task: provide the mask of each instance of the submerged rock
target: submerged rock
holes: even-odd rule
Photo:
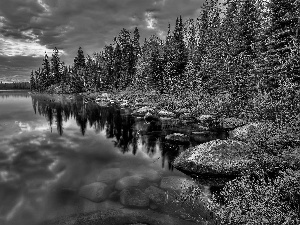
[[[121,191],[120,196],[120,201],[123,205],[127,206],[136,207],[147,207],[149,204],[149,199],[147,195],[140,190],[136,188],[131,188],[133,189],[125,189]]]
[[[153,201],[155,204],[160,205],[165,204],[167,201],[167,195],[166,191],[163,190],[157,187],[153,186],[149,186],[145,191],[145,193],[151,201]]]
[[[122,190],[130,187],[134,187],[139,186],[139,185],[143,179],[143,177],[135,175],[131,176],[127,176],[122,178],[116,182],[115,188],[118,190]]]
[[[100,202],[104,200],[108,197],[109,193],[109,189],[107,185],[105,183],[99,182],[94,182],[96,183],[89,184],[81,187],[79,191],[79,196],[80,196],[94,202]]]
[[[190,148],[183,152],[177,157],[173,163],[174,167],[188,172],[200,175],[233,176],[240,175],[242,171],[250,167],[255,161],[251,157],[251,150],[249,145],[243,142],[234,140],[214,140],[209,142],[201,144],[196,147]]]
[[[109,168],[111,169],[107,169],[103,170],[99,173],[97,177],[97,181],[100,182],[109,183],[114,181],[120,178],[121,174],[121,172],[120,168]]]

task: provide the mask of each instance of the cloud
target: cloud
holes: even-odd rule
[[[155,33],[162,37],[167,29],[169,23],[174,25],[176,17],[182,15],[183,19],[194,17],[196,12],[201,6],[204,0],[149,0],[145,1],[137,0],[59,0],[0,0],[0,56],[26,56],[30,58],[43,56],[45,51],[50,52],[55,46],[63,53],[66,64],[71,64],[75,56],[79,46],[81,46],[86,54],[90,54],[100,51],[106,43],[111,43],[114,37],[118,35],[119,31],[124,28],[133,30],[134,27],[138,27],[141,35],[141,40]],[[23,66],[29,68],[29,66],[23,64]],[[0,67],[2,66],[2,62],[0,62]]]

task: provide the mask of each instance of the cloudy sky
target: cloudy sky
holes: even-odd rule
[[[136,26],[140,29],[141,40],[150,35],[155,33],[164,38],[167,27],[169,22],[173,27],[176,19],[180,14],[185,19],[199,16],[200,8],[204,0],[0,0],[0,81],[6,82],[13,81],[22,81],[29,80],[31,70],[40,67],[45,51],[51,56],[53,48],[56,47],[60,50],[62,60],[67,64],[71,64],[80,45],[83,49],[85,54],[91,54],[94,52],[99,52],[105,44],[112,43],[113,37],[117,36],[119,32],[122,28],[133,30]]]

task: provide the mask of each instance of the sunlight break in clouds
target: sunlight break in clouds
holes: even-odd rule
[[[145,20],[147,24],[147,28],[150,29],[155,29],[156,23],[157,25],[157,21],[154,17],[153,19],[153,13],[151,12],[145,12],[145,18],[146,16]]]
[[[43,46],[38,43],[34,40],[19,40],[12,38],[4,38],[3,35],[0,35],[0,55],[7,56],[15,56],[19,55],[23,56],[42,57],[44,56],[45,52],[49,55],[51,55],[53,50],[52,49],[48,49],[45,45]],[[23,34],[33,39],[37,38],[29,31],[25,32],[23,32]],[[60,50],[60,54],[64,54],[64,50]]]

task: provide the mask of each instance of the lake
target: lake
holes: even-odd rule
[[[145,214],[144,220],[151,211],[156,220],[167,218],[170,224],[191,224],[199,222],[199,212],[187,203],[184,207],[173,198],[171,202],[169,196],[177,196],[180,191],[178,186],[191,182],[191,178],[172,167],[171,162],[181,151],[194,144],[182,145],[166,142],[163,137],[163,131],[160,125],[146,123],[142,118],[136,118],[126,114],[126,110],[115,107],[101,107],[94,103],[85,103],[82,97],[60,96],[58,100],[46,95],[32,96],[26,92],[18,91],[0,91],[0,224],[19,225],[25,225],[44,224],[44,221],[50,221],[72,215],[108,210],[116,210],[129,218],[129,222],[131,213],[138,212],[140,216]],[[211,195],[208,186],[199,185],[204,197]],[[123,224],[119,220],[114,224]],[[167,201],[159,202],[166,197]]]

